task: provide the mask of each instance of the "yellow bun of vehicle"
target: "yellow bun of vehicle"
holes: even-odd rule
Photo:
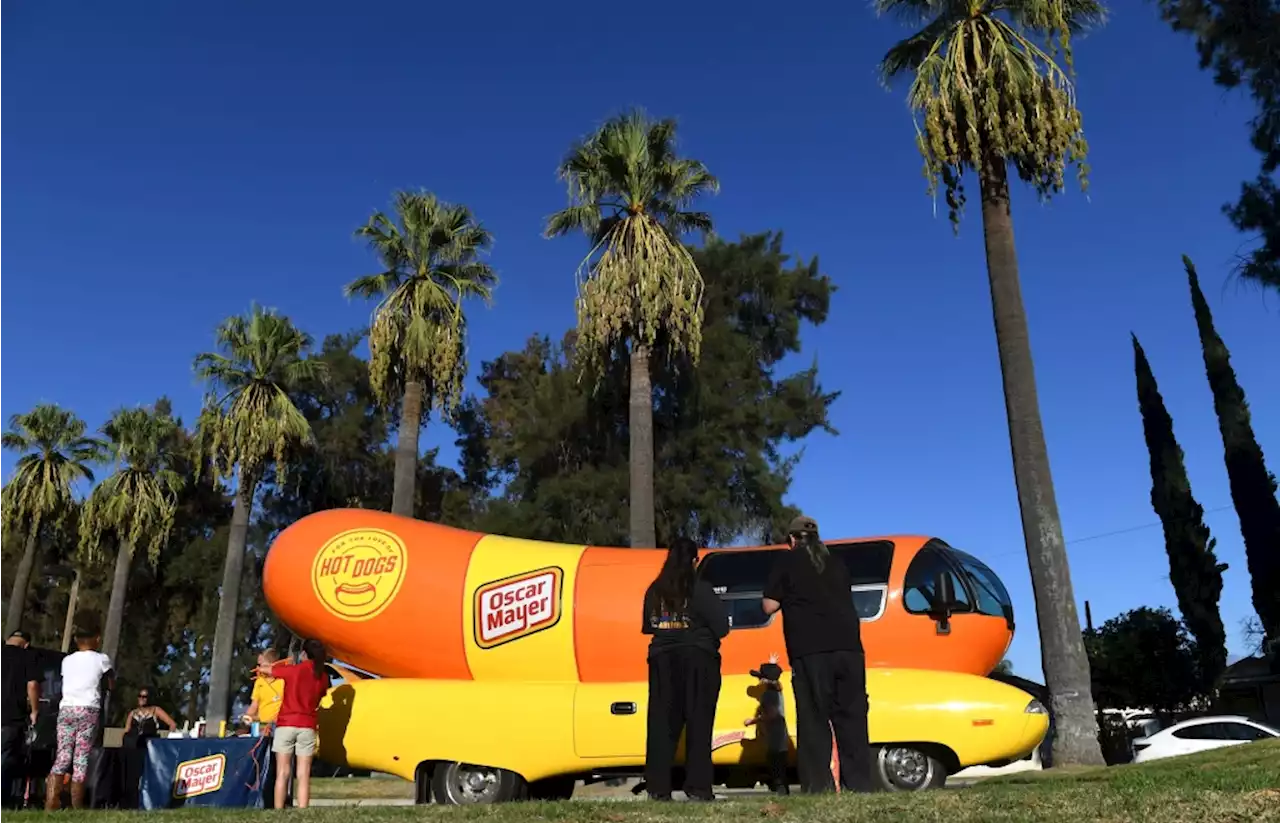
[[[420,801],[427,792],[444,803],[495,802],[531,797],[568,797],[575,780],[610,774],[640,773],[645,761],[647,683],[599,683],[471,681],[396,678],[359,680],[344,670],[348,682],[334,688],[323,701],[319,715],[319,757],[333,764],[394,774],[418,783]],[[875,748],[876,777],[886,789],[912,790],[941,786],[948,774],[973,765],[1001,763],[1023,758],[1040,744],[1049,726],[1046,709],[1023,690],[991,679],[963,673],[875,667],[867,672],[870,741]],[[743,721],[755,713],[760,685],[749,675],[725,675],[714,726],[713,756],[719,784],[751,786],[762,776],[765,760],[764,742]],[[788,672],[781,679],[789,731],[795,736],[795,705]]]

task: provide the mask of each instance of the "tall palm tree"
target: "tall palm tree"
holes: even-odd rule
[[[594,372],[619,344],[630,343],[629,431],[630,435],[630,542],[633,547],[655,546],[653,405],[649,355],[660,338],[696,363],[700,352],[703,284],[700,272],[681,238],[692,231],[707,235],[713,227],[708,213],[688,210],[697,197],[717,192],[720,186],[701,161],[676,155],[676,123],[672,119],[653,121],[636,109],[606,121],[599,130],[571,148],[557,171],[568,188],[569,206],[548,218],[545,233],[548,238],[581,231],[590,238],[591,248],[579,269],[578,346],[584,365]]]
[[[256,487],[266,467],[274,461],[279,480],[286,481],[290,450],[313,440],[309,424],[290,398],[290,390],[302,381],[324,375],[322,362],[304,357],[313,341],[285,316],[254,306],[247,315],[227,318],[216,331],[218,351],[200,354],[193,365],[197,376],[207,384],[209,391],[198,425],[198,444],[203,457],[207,456],[218,478],[236,478],[232,519],[225,562],[212,655],[207,717],[209,734],[216,734],[228,711],[230,699],[230,666],[234,649],[239,593],[247,542],[247,532]]]
[[[24,550],[17,568],[5,624],[5,635],[20,629],[30,581],[37,556],[42,528],[53,525],[69,514],[75,504],[74,483],[94,480],[90,465],[101,461],[103,445],[99,440],[85,436],[86,426],[76,415],[53,404],[39,404],[28,413],[11,416],[9,430],[2,435],[3,448],[21,453],[13,475],[0,494],[4,527],[24,535]]]
[[[466,369],[464,299],[478,297],[488,303],[498,279],[493,269],[478,257],[492,246],[492,235],[478,222],[466,206],[443,202],[429,192],[396,192],[393,219],[378,211],[355,234],[367,240],[385,270],[380,273],[361,277],[346,286],[345,295],[379,299],[369,337],[371,386],[381,401],[389,405],[399,400],[401,408],[395,459],[392,513],[412,518],[424,407],[436,406],[447,413],[459,398]]]
[[[183,486],[183,477],[172,468],[178,441],[178,424],[171,416],[140,408],[118,410],[103,428],[116,470],[93,489],[82,510],[79,525],[81,550],[91,561],[102,557],[102,538],[110,534],[116,541],[115,569],[103,635],[103,652],[114,658],[118,650],[130,571],[135,550],[140,543],[145,545],[150,562],[156,562],[173,526],[178,494]]]
[[[1089,676],[1040,415],[1026,317],[1022,300],[1010,207],[1009,167],[1044,198],[1063,190],[1065,166],[1076,164],[1082,186],[1087,181],[1086,147],[1070,75],[1055,62],[1053,44],[1041,49],[1034,40],[1070,47],[1066,34],[1102,21],[1106,12],[1096,0],[877,0],[877,8],[924,27],[889,50],[879,67],[886,82],[904,74],[913,75],[908,102],[918,116],[917,139],[932,194],[941,181],[956,226],[964,203],[963,174],[974,170],[979,182],[991,300],[1006,403],[1015,476],[1036,604],[1043,665],[1056,723],[1052,751],[1055,765],[1102,763]]]

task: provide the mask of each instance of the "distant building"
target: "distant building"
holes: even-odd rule
[[[1214,712],[1240,715],[1274,726],[1280,726],[1280,659],[1268,659],[1260,656],[1244,658],[1228,666],[1223,674]]]

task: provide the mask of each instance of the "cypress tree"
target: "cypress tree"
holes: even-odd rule
[[[1149,456],[1152,481],[1151,501],[1163,527],[1170,568],[1170,578],[1185,625],[1196,640],[1197,666],[1201,682],[1206,690],[1211,689],[1226,665],[1226,637],[1219,606],[1226,564],[1217,563],[1214,540],[1203,520],[1203,509],[1193,496],[1184,463],[1184,455],[1174,435],[1172,419],[1167,410],[1146,356],[1136,336],[1131,335],[1134,352],[1138,402]]]
[[[1225,450],[1225,459],[1232,499],[1240,523],[1251,580],[1253,605],[1260,619],[1267,644],[1274,651],[1280,643],[1280,503],[1277,499],[1277,482],[1266,468],[1262,450],[1254,434],[1244,393],[1230,364],[1229,351],[1215,330],[1209,308],[1200,288],[1194,263],[1184,254],[1183,261],[1189,280],[1193,305],[1206,369]]]

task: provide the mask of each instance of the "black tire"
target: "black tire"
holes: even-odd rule
[[[557,801],[566,801],[571,799],[574,792],[576,781],[571,777],[555,777],[531,782],[528,787],[528,796],[530,800]]]
[[[944,763],[927,751],[913,744],[887,744],[873,747],[873,778],[879,787],[889,792],[918,791],[943,787],[949,771]]]
[[[435,802],[442,805],[463,805],[504,803],[523,799],[527,792],[527,785],[520,775],[503,769],[481,765],[446,762],[438,764],[433,771],[432,788]]]

